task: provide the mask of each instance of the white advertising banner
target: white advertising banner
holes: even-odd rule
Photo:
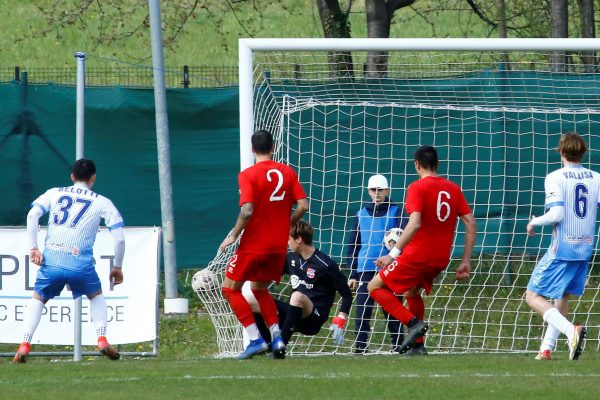
[[[114,259],[113,239],[109,231],[103,228],[98,233],[94,247],[94,258],[96,262],[96,270],[101,280],[103,293],[106,299],[108,315],[108,339],[111,344],[135,343],[155,340],[157,332],[158,283],[160,228],[124,228],[126,248],[123,264],[124,282],[111,288],[109,280],[110,268]],[[23,320],[28,301],[32,297],[38,266],[29,262],[29,247],[25,228],[0,229],[0,343],[21,343],[23,333]],[[71,293],[66,287],[60,295],[46,303],[40,323],[33,337],[32,344],[74,345],[74,301]],[[97,338],[90,314],[89,300],[83,295],[82,308],[82,345],[96,345]],[[42,229],[38,236],[38,243],[43,244],[46,232]]]

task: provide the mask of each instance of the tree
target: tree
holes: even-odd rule
[[[370,38],[389,38],[392,19],[395,12],[400,9],[412,5],[416,0],[365,0],[368,36]],[[370,78],[384,77],[387,73],[388,59],[388,53],[381,51],[369,51],[367,57],[367,62],[365,68],[365,77]]]
[[[494,5],[491,0],[466,0],[475,14],[482,20],[498,31],[499,37],[507,37],[509,32],[518,37],[542,37],[565,38],[570,36],[580,36],[584,38],[595,38],[594,0],[514,0],[510,2],[503,0],[496,0]],[[557,72],[565,71],[571,55],[564,52],[553,52],[550,56],[551,70]],[[581,53],[581,60],[587,71],[593,71],[595,67],[595,53],[590,51]],[[497,15],[496,19],[490,18],[489,15]]]
[[[595,31],[594,8],[593,0],[578,0],[579,11],[581,24],[581,38],[595,38]],[[595,69],[595,54],[592,50],[588,52],[582,52],[582,60],[585,66],[586,72],[593,72]]]
[[[318,10],[325,38],[351,38],[351,32],[348,18],[352,4],[351,0],[348,1],[346,8],[342,11],[341,7],[338,0],[315,0]],[[354,71],[351,52],[341,52],[333,53],[333,52],[328,55],[331,75],[339,77],[354,77]]]
[[[568,0],[550,0],[551,22],[551,37],[556,38],[568,38]],[[551,54],[550,61],[552,71],[557,72],[565,72],[567,57],[565,51],[556,51]]]

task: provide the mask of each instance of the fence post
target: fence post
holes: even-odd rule
[[[182,83],[184,88],[189,88],[190,81],[189,80],[189,67],[188,65],[184,65],[183,68],[183,81],[180,83]]]
[[[16,83],[19,83],[20,81],[20,68],[19,66],[15,66],[14,79]]]

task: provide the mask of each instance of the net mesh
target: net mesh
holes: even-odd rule
[[[566,53],[567,64],[556,67],[550,54],[517,52],[491,53],[394,52],[388,55],[388,71],[385,77],[368,78],[358,69],[342,77],[323,52],[255,52],[254,116],[256,128],[272,130],[276,138],[275,160],[294,166],[309,197],[310,211],[306,217],[315,228],[315,245],[336,260],[346,273],[348,237],[356,211],[369,200],[365,186],[371,174],[384,174],[391,184],[391,200],[402,206],[407,186],[417,179],[411,155],[419,144],[435,145],[440,156],[440,173],[461,186],[478,222],[478,234],[470,281],[455,282],[452,271],[462,255],[464,230],[459,222],[450,267],[439,277],[430,296],[425,297],[426,317],[431,327],[426,339],[427,350],[443,352],[492,351],[513,352],[537,351],[543,331],[542,319],[530,310],[523,298],[531,271],[550,243],[551,227],[546,227],[535,237],[526,236],[526,224],[531,216],[544,214],[544,177],[561,165],[555,149],[561,133],[574,130],[584,137],[591,148],[582,163],[587,167],[600,170],[600,74],[581,62],[579,54]],[[599,350],[600,305],[598,296],[599,268],[593,256],[585,294],[571,304],[571,318],[590,327],[586,347]],[[293,354],[349,353],[353,350],[355,315],[351,313],[344,346],[335,347],[325,327],[316,337],[294,336],[288,350]],[[383,313],[378,307],[373,314],[368,347],[370,353],[390,353],[391,346]],[[219,336],[228,342],[242,338],[234,317],[223,329],[236,331]],[[220,255],[209,267],[222,275],[229,255]],[[271,290],[285,300],[290,289],[285,280]],[[367,53],[353,52],[354,65],[362,65]],[[231,316],[228,306],[221,301],[216,312]]]

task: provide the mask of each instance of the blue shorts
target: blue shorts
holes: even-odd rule
[[[46,265],[42,265],[37,274],[34,290],[39,294],[44,301],[51,299],[60,294],[66,284],[69,284],[74,299],[83,295],[89,296],[101,291],[101,284],[93,264],[84,269],[78,270],[72,270]]]
[[[577,296],[581,296],[583,293],[588,274],[589,266],[588,260],[574,260],[572,261],[555,259],[546,254],[538,263],[534,269],[527,287],[529,290],[551,299],[561,299],[565,293]]]

